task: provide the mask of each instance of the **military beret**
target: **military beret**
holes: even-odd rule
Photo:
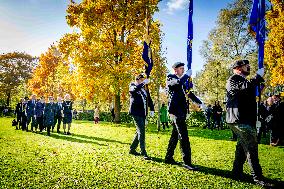
[[[241,66],[249,64],[249,61],[247,60],[238,60],[232,64],[232,69],[234,69],[238,67],[242,67]]]
[[[181,62],[177,62],[173,64],[172,68],[174,69],[185,65],[185,64]]]
[[[140,74],[136,76],[135,79],[138,80],[142,78],[145,78],[143,74]]]

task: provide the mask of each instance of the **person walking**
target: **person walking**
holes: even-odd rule
[[[205,105],[191,92],[188,94],[185,93],[186,86],[185,85],[186,81],[190,78],[193,72],[189,69],[184,75],[184,63],[178,62],[172,66],[174,70],[175,74],[169,74],[167,77],[167,83],[166,83],[169,95],[169,115],[171,120],[173,124],[173,128],[171,136],[169,142],[165,159],[165,163],[172,164],[178,164],[173,158],[174,152],[179,139],[180,142],[182,155],[184,163],[184,168],[191,170],[196,170],[197,168],[192,165],[191,156],[191,150],[186,122],[186,118],[189,111],[188,112],[189,105],[187,100],[187,96],[197,103],[201,105],[202,109],[205,109]]]
[[[226,117],[226,121],[229,127],[236,133],[238,137],[238,141],[236,147],[235,155],[235,159],[233,165],[232,175],[235,177],[242,178],[243,174],[243,166],[247,159],[251,170],[252,177],[255,183],[262,186],[271,186],[271,184],[265,181],[262,173],[262,169],[259,163],[258,152],[258,146],[256,132],[256,127],[257,111],[255,91],[256,87],[262,82],[264,82],[263,77],[264,73],[264,69],[258,69],[256,76],[252,79],[248,81],[247,77],[250,73],[250,66],[248,60],[237,60],[233,65],[233,75],[229,77],[227,81],[226,88],[226,94],[227,98],[226,109],[227,112]]]
[[[145,144],[145,123],[148,112],[148,105],[150,108],[150,116],[152,117],[154,114],[154,106],[149,91],[145,89],[145,85],[147,85],[150,81],[147,79],[145,79],[143,74],[140,74],[135,77],[136,81],[131,83],[130,83],[129,87],[130,99],[130,107],[129,114],[133,117],[136,127],[136,131],[132,144],[130,145],[130,149],[129,154],[136,155],[140,155],[136,150],[138,146],[139,143],[140,145],[141,155],[142,155],[146,161],[151,159],[148,155],[146,151]]]

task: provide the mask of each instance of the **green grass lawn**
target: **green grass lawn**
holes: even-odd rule
[[[72,137],[54,133],[49,137],[45,134],[38,134],[16,130],[11,125],[11,118],[0,118],[0,188],[221,188],[261,188],[251,182],[247,162],[244,168],[248,178],[243,181],[236,180],[230,175],[234,158],[235,142],[229,141],[231,134],[230,130],[214,131],[197,128],[189,128],[193,163],[198,166],[201,170],[193,172],[176,165],[168,165],[163,162],[170,135],[170,131],[156,133],[154,126],[148,126],[146,136],[147,154],[154,159],[148,162],[141,157],[127,154],[135,131],[135,127],[128,125],[115,126],[109,123],[102,123],[94,126],[93,122],[83,121],[75,121],[72,125]],[[260,162],[265,177],[282,183],[284,179],[284,147],[272,147],[263,143],[259,147]],[[177,161],[183,161],[178,147],[174,156]]]

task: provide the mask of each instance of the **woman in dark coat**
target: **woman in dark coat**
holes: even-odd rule
[[[35,110],[36,120],[36,124],[35,129],[37,130],[38,125],[39,127],[40,132],[42,132],[44,128],[44,124],[43,122],[44,118],[43,116],[45,103],[45,99],[44,97],[40,97],[42,98],[36,103]]]
[[[62,114],[63,120],[63,124],[64,134],[71,135],[70,130],[72,121],[72,117],[73,111],[72,104],[73,104],[70,98],[70,95],[68,94],[66,94],[64,98],[64,101],[62,105],[63,107]],[[66,124],[68,124],[68,129],[66,134],[66,132]]]
[[[49,97],[49,99],[48,103],[45,104],[44,111],[44,124],[47,129],[47,135],[50,136],[50,131],[51,129],[54,124],[54,120],[55,114],[56,109],[53,97]]]

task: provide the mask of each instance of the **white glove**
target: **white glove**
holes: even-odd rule
[[[190,69],[188,69],[186,73],[187,76],[191,77],[192,73],[192,70]]]
[[[273,117],[274,116],[270,115],[265,119],[266,122],[270,122]]]
[[[176,122],[176,116],[172,114],[169,114],[170,120],[174,122]]]
[[[208,108],[206,106],[203,102],[200,106],[200,108],[204,111]]]
[[[143,82],[145,85],[151,82],[150,81],[149,79],[145,79]]]
[[[148,124],[148,120],[146,118],[145,122],[145,126],[149,125]]]
[[[150,117],[154,117],[154,111],[150,111]]]
[[[187,114],[186,116],[186,120],[188,120],[190,118],[190,114]]]
[[[262,69],[258,69],[258,71],[256,72],[259,76],[263,77],[264,75],[264,68],[260,68]]]

